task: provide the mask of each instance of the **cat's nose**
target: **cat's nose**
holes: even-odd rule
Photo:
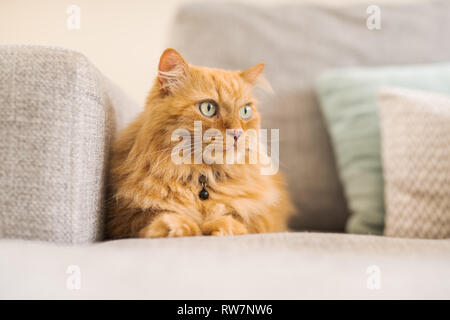
[[[234,138],[234,141],[237,141],[241,135],[242,135],[243,131],[242,129],[234,129],[232,130],[227,130],[227,134],[228,134]]]

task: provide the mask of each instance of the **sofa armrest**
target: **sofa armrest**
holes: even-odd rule
[[[55,48],[32,46],[0,46],[0,238],[35,239],[69,244],[84,243],[100,240],[103,236],[103,200],[108,149],[114,128],[114,101],[123,100],[111,98],[118,95],[112,91],[110,83],[84,56],[76,52]]]

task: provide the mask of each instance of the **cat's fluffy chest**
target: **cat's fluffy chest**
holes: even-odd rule
[[[241,173],[235,174],[233,178],[217,178],[215,174],[210,174],[206,185],[206,189],[209,193],[209,199],[203,200],[199,197],[199,193],[202,189],[202,184],[193,182],[191,185],[184,185],[187,190],[179,189],[179,193],[173,195],[175,199],[186,205],[186,194],[189,194],[192,206],[205,218],[212,215],[223,214],[234,214],[247,219],[252,215],[256,215],[269,206],[274,206],[280,201],[281,195],[278,184],[278,176],[265,176],[248,169],[244,167]]]

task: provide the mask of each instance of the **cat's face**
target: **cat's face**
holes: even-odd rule
[[[168,49],[163,54],[160,61],[158,82],[160,87],[161,103],[153,110],[152,115],[165,130],[167,136],[170,140],[171,133],[180,128],[187,129],[194,137],[194,122],[201,123],[203,136],[207,130],[211,133],[219,131],[224,139],[220,141],[216,135],[211,143],[218,143],[223,146],[222,151],[234,148],[238,151],[237,144],[248,139],[247,133],[252,130],[256,133],[260,126],[260,114],[256,106],[257,102],[252,93],[253,87],[264,67],[263,63],[244,71],[230,71],[187,65],[179,53],[172,49]],[[203,141],[203,146],[210,145],[211,141]]]

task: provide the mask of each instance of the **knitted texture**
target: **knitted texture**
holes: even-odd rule
[[[382,141],[386,202],[385,235],[390,236],[426,238],[450,238],[450,99],[439,95],[403,89],[383,89],[379,98],[379,104],[382,126]]]
[[[0,238],[18,238],[42,240],[70,244],[91,242],[102,238],[103,220],[102,216],[104,180],[108,147],[113,127],[113,111],[108,94],[107,82],[85,57],[78,53],[62,49],[26,46],[0,46]]]

